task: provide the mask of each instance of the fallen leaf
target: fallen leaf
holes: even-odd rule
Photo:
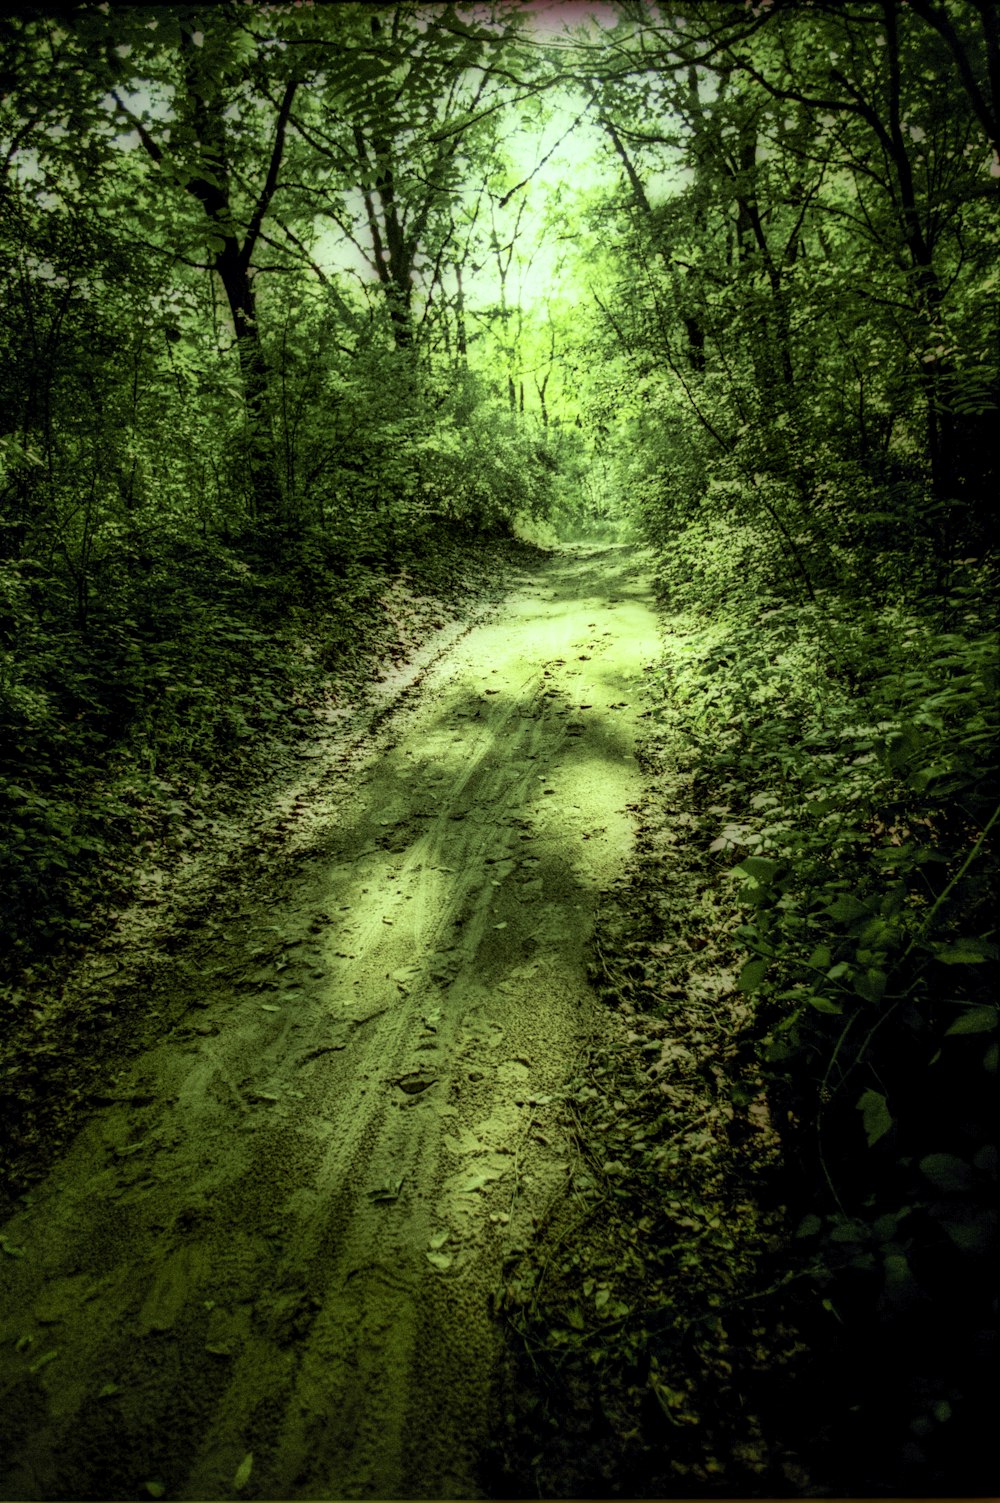
[[[253,1452],[248,1452],[243,1459],[236,1472],[233,1479],[233,1487],[235,1491],[241,1490],[249,1480],[253,1465]]]
[[[439,1251],[448,1239],[449,1235],[449,1230],[445,1230],[435,1233],[430,1239],[430,1249],[433,1251]]]
[[[433,1267],[440,1271],[445,1271],[451,1266],[452,1260],[451,1255],[438,1251],[430,1251],[425,1255]]]
[[[461,1192],[474,1192],[482,1189],[491,1182],[501,1177],[501,1171],[484,1169],[469,1176],[456,1187]]]
[[[398,1178],[368,1192],[368,1199],[374,1203],[394,1201],[399,1198],[403,1182],[403,1177]]]
[[[431,1077],[421,1074],[414,1075],[400,1079],[395,1082],[401,1090],[410,1095],[418,1094],[428,1089],[437,1082],[437,1077]]]

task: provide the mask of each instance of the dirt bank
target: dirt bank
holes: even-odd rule
[[[486,1441],[498,1332],[489,1312],[504,1261],[566,1186],[568,1150],[547,1099],[565,1081],[583,1044],[605,1025],[586,979],[585,954],[598,893],[621,871],[633,836],[628,806],[642,786],[634,759],[637,675],[656,650],[656,626],[640,558],[617,549],[555,555],[428,670],[422,682],[301,808],[301,859],[268,890],[265,860],[254,903],[192,938],[157,1004],[177,1020],[168,1035],[124,1069],[109,1068],[107,1094],[67,1155],[3,1229],[0,1322],[0,1444],[4,1498],[483,1497],[477,1460]]]

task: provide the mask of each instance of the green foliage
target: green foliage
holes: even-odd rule
[[[995,1126],[992,1109],[997,1061],[997,646],[983,603],[984,576],[971,569],[945,601],[881,606],[830,593],[811,606],[735,597],[711,623],[692,621],[668,652],[663,715],[691,746],[698,779],[717,808],[710,849],[730,896],[742,957],[736,983],[754,1011],[750,1034],[789,1168],[788,1202],[800,1225],[790,1264],[836,1310],[846,1300],[860,1323],[894,1322],[901,1332],[931,1298],[948,1343],[928,1340],[916,1372],[899,1381],[952,1383],[974,1403],[995,1208]]]
[[[190,814],[200,784],[307,727],[329,688],[324,675],[347,672],[379,630],[381,591],[406,571],[447,581],[458,541],[503,532],[550,509],[560,462],[537,417],[510,409],[505,368],[490,357],[491,319],[478,372],[469,365],[459,303],[443,277],[472,253],[475,225],[459,213],[465,186],[505,171],[493,108],[508,85],[489,70],[490,45],[518,28],[511,18],[480,38],[417,22],[404,10],[383,30],[363,8],[221,10],[195,18],[169,5],[153,15],[83,6],[66,16],[12,15],[0,31],[6,94],[1,118],[8,146],[0,192],[0,796],[5,819],[0,868],[5,900],[0,929],[13,965],[79,931],[90,892],[113,892],[123,855]],[[331,223],[370,266],[367,279],[330,244]]]
[[[738,975],[790,1163],[803,1169],[795,1204],[803,1259],[833,1309],[850,1270],[889,1319],[958,1283],[981,1292],[990,1156],[983,1123],[997,1056],[995,995],[995,574],[990,553],[997,411],[995,101],[989,102],[990,8],[976,5],[733,6],[683,0],[671,9],[619,7],[604,46],[520,45],[529,14],[311,6],[25,9],[0,28],[4,154],[0,194],[0,870],[6,898],[0,930],[16,962],[81,930],[89,881],[112,891],[121,852],[196,812],[198,784],[305,724],[377,615],[379,588],[460,541],[546,520],[565,533],[627,520],[656,550],[664,594],[698,621],[671,652],[667,707],[722,812],[711,851],[741,931]],[[543,313],[516,305],[521,212],[534,182],[507,141],[516,108],[525,129],[554,123],[542,96],[559,83],[600,137],[595,188],[553,191],[542,218],[550,245],[578,237],[586,302],[550,295]]]

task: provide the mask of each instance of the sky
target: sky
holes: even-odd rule
[[[519,303],[525,312],[541,311],[553,299],[571,302],[591,295],[581,279],[569,243],[571,225],[579,225],[579,217],[573,210],[573,199],[580,189],[600,188],[612,192],[620,173],[600,150],[603,138],[599,128],[586,117],[574,126],[584,107],[583,96],[556,88],[545,94],[547,121],[540,131],[518,125],[504,136],[504,149],[511,160],[515,181],[531,178],[499,216],[501,224],[512,226],[519,206],[523,203],[518,246],[507,283],[508,302]],[[510,8],[531,13],[532,23],[547,45],[566,29],[595,21],[611,27],[617,18],[612,6],[580,0],[509,0]],[[500,294],[495,269],[486,259],[479,274],[467,267],[463,276],[468,305],[496,303]],[[362,258],[346,244],[334,253],[332,235],[326,246],[331,266],[338,262],[362,272]],[[560,189],[567,207],[566,234],[546,222],[551,215],[551,197]],[[512,120],[517,118],[516,105],[512,110]]]
[[[544,33],[555,33],[567,26],[580,26],[591,18],[595,18],[605,25],[612,26],[617,18],[614,8],[609,4],[584,0],[523,0],[518,8],[531,14],[534,26]]]

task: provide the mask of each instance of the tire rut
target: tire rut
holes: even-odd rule
[[[304,854],[297,872],[177,975],[191,1002],[181,1025],[125,1071],[65,1158],[4,1230],[0,1341],[4,1497],[476,1497],[488,1494],[481,1472],[500,1337],[489,1313],[505,1260],[567,1184],[569,1153],[551,1104],[584,1041],[603,1025],[586,977],[586,946],[598,894],[623,868],[633,833],[627,806],[642,786],[632,755],[637,709],[626,702],[657,640],[648,587],[635,554],[620,549],[552,556],[543,570],[427,668],[421,688],[374,728],[365,759],[332,790],[322,851]]]

